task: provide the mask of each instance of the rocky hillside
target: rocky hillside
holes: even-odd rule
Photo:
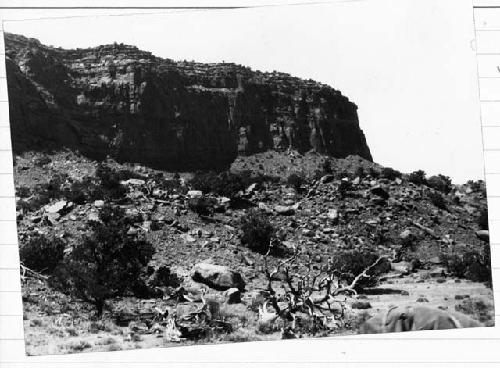
[[[27,352],[31,355],[157,347],[185,344],[265,340],[299,337],[335,336],[355,333],[360,323],[392,306],[428,306],[438,310],[465,313],[488,326],[494,323],[494,315],[484,181],[453,185],[441,176],[428,177],[422,172],[403,174],[354,156],[343,159],[332,159],[310,152],[305,155],[270,151],[236,158],[229,173],[183,173],[179,175],[138,165],[91,161],[70,151],[51,154],[31,152],[15,156],[18,233],[23,267],[23,303]],[[121,294],[108,297],[103,315],[96,320],[94,307],[80,295],[58,283],[58,270],[71,265],[92,242],[86,241],[99,221],[108,221],[104,215],[108,206],[122,210],[126,226],[113,233],[128,244],[151,244],[154,253],[134,283]],[[330,300],[317,299],[325,293],[322,285],[314,282],[325,278],[332,267],[336,272],[338,285],[349,285],[374,258],[381,260],[358,285],[357,294],[349,293]],[[301,302],[300,290],[311,294],[321,318],[309,312]],[[98,272],[84,275],[104,280],[105,290],[114,286],[102,273],[109,269],[103,265]],[[294,264],[271,278],[268,273],[289,261],[297,253]],[[266,322],[275,310],[273,299],[288,315]],[[117,245],[107,237],[101,252]],[[290,327],[288,316],[296,323]],[[85,270],[93,268],[85,261]]]
[[[303,80],[284,73],[266,73],[229,63],[206,64],[160,58],[132,46],[120,44],[105,45],[86,49],[67,50],[43,45],[37,40],[5,33],[6,61],[13,147],[16,153],[32,150],[70,148],[94,159],[102,159],[109,155],[119,161],[135,162],[167,170],[184,170],[228,167],[238,155],[247,155],[272,149],[281,150],[292,148],[302,152],[311,150],[336,157],[344,157],[355,154],[371,161],[371,155],[358,122],[357,107],[338,91],[326,85],[310,80]]]

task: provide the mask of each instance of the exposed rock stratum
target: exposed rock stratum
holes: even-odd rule
[[[94,159],[102,159],[108,156],[123,162],[135,162],[166,170],[183,170],[225,168],[239,155],[246,155],[268,150],[285,150],[290,148],[303,152],[311,150],[337,157],[344,157],[355,154],[369,160],[372,158],[363,133],[359,126],[357,107],[337,90],[316,81],[299,79],[284,73],[254,71],[247,67],[230,63],[198,63],[160,58],[132,46],[120,44],[105,45],[92,48],[67,50],[43,45],[38,40],[6,33],[5,38],[11,129],[13,148],[16,153],[31,150],[70,148]]]

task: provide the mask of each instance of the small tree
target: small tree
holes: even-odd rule
[[[414,184],[417,185],[422,185],[426,184],[426,173],[422,170],[418,170],[409,174],[408,180]]]
[[[444,198],[440,193],[436,192],[429,192],[428,195],[428,197],[433,204],[438,208],[441,209],[446,210],[447,208],[446,202]]]
[[[389,180],[393,180],[397,178],[401,178],[402,174],[399,171],[389,167],[386,167],[381,170],[381,177]]]
[[[296,173],[292,173],[288,176],[287,180],[287,184],[293,187],[297,193],[300,193],[302,190],[302,186],[305,181],[303,177]]]
[[[153,246],[145,240],[139,240],[127,235],[127,231],[131,221],[125,217],[124,211],[120,207],[106,206],[100,212],[100,222],[94,221],[88,223],[93,232],[84,238],[82,242],[76,245],[66,261],[57,268],[55,281],[58,286],[79,298],[94,305],[98,316],[101,316],[107,299],[122,295],[136,283],[140,276],[141,270],[150,260],[153,254]]]
[[[436,190],[440,191],[446,194],[450,192],[452,188],[451,183],[451,179],[447,176],[440,174],[436,176],[431,176],[427,181],[427,185],[432,188]]]
[[[326,158],[322,163],[322,169],[324,173],[325,174],[331,174],[333,173],[332,162],[330,158]]]
[[[105,199],[115,199],[124,197],[127,191],[125,187],[120,184],[120,181],[123,179],[119,173],[108,166],[103,164],[99,164],[96,170],[96,176],[100,179],[102,191],[102,194]]]
[[[490,247],[489,242],[479,247],[475,247],[462,245],[455,245],[441,254],[441,259],[444,264],[452,275],[465,278],[473,281],[484,282],[491,286],[492,275],[491,274],[491,260]]]
[[[275,229],[269,220],[266,215],[256,210],[252,210],[241,218],[241,229],[242,233],[241,242],[246,245],[251,249],[260,253],[266,253],[269,249],[270,242],[275,233]]]

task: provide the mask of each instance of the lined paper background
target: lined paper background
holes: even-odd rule
[[[0,137],[0,367],[62,367],[67,366],[112,368],[182,366],[229,366],[234,367],[257,366],[272,366],[323,367],[343,366],[356,367],[372,366],[395,367],[440,367],[497,366],[500,362],[500,327],[450,331],[426,331],[417,333],[364,336],[338,337],[331,339],[297,340],[159,349],[37,357],[25,357],[24,339],[19,270],[19,259],[15,218],[15,208],[11,146],[9,127],[7,87],[5,73],[3,34],[0,34]],[[495,301],[500,304],[500,1],[475,0],[471,5],[476,29],[476,41],[471,43],[477,52],[486,179],[487,184]],[[496,324],[500,324],[500,307],[497,307]],[[119,5],[138,5],[133,2],[125,1]],[[167,5],[188,5],[177,1]],[[166,5],[153,0],[152,6]],[[216,5],[224,6],[229,4],[220,1]],[[102,2],[93,4],[103,6]]]

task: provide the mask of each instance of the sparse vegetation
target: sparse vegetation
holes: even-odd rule
[[[302,191],[302,185],[304,184],[305,180],[302,176],[297,173],[291,173],[287,178],[286,180],[287,184],[294,188],[297,193],[301,193]]]
[[[201,216],[209,216],[213,214],[216,201],[212,198],[205,196],[200,196],[202,197],[189,198],[188,203],[188,208],[192,211],[196,213]]]
[[[271,239],[272,239],[275,233],[275,229],[266,215],[256,210],[251,210],[241,218],[241,232],[242,230],[241,243],[253,250],[260,253],[265,253],[270,250]]]
[[[451,191],[451,179],[444,175],[440,174],[438,175],[429,177],[427,180],[427,185],[432,188],[436,190],[444,193],[447,194]]]
[[[455,245],[449,250],[444,252],[441,257],[449,272],[455,276],[465,278],[473,281],[484,282],[490,284],[491,282],[491,260],[489,244],[487,243],[480,248],[463,245]]]
[[[381,170],[381,174],[380,175],[381,177],[389,180],[393,180],[397,178],[401,178],[402,177],[402,173],[396,170],[389,167],[386,167]]]
[[[438,208],[444,210],[448,209],[447,208],[446,202],[444,198],[440,193],[432,191],[429,191],[427,195],[432,204]]]
[[[35,271],[49,274],[53,272],[54,270],[62,260],[64,255],[65,244],[61,239],[54,236],[48,236],[41,234],[37,234],[30,238],[23,244],[21,244],[20,251],[20,258],[22,263],[27,267]]]
[[[352,250],[348,251],[342,251],[335,254],[330,261],[330,267],[338,272],[339,277],[349,283],[353,281],[356,276],[363,272],[363,270],[375,262],[379,256],[376,252],[361,250]],[[373,268],[370,273],[369,277],[365,277],[356,284],[356,286],[359,290],[364,287],[374,286],[378,280],[378,276],[388,269],[383,266],[387,267],[387,263],[380,262],[380,264]]]
[[[122,209],[108,206],[103,208],[100,214],[100,222],[92,221],[88,224],[93,232],[74,247],[72,251],[63,264],[57,267],[55,281],[57,286],[66,292],[73,294],[81,299],[94,305],[98,315],[102,315],[106,299],[122,295],[139,277],[142,269],[149,261],[153,254],[153,248],[147,241],[132,238],[127,235],[129,223]]]
[[[263,153],[248,166],[233,167],[228,172],[195,174],[194,181],[185,182],[179,176],[142,167],[135,168],[111,162],[86,164],[77,175],[60,170],[61,161],[54,157],[44,170],[62,171],[50,182],[43,178],[34,186],[20,180],[18,195],[33,207],[29,212],[19,210],[21,227],[31,226],[21,237],[21,244],[27,244],[37,231],[47,229],[64,243],[64,251],[50,268],[32,267],[42,275],[28,274],[22,283],[31,290],[24,295],[29,329],[60,341],[60,351],[107,351],[181,343],[281,339],[340,334],[354,329],[373,312],[371,295],[391,302],[390,293],[405,292],[408,284],[422,290],[418,295],[402,296],[401,300],[433,300],[426,293],[426,285],[447,285],[448,308],[459,307],[459,302],[454,303],[454,289],[477,284],[439,283],[458,277],[482,282],[485,291],[490,279],[489,259],[482,249],[484,240],[474,233],[485,226],[484,191],[481,182],[452,187],[458,199],[430,187],[416,189],[407,182],[421,183],[426,173],[418,172],[407,175],[399,186],[387,181],[401,176],[396,172],[351,159],[342,164],[328,157],[333,174],[316,181],[324,175],[321,156],[310,155],[317,162],[309,167],[303,164],[304,156],[291,155],[299,170],[290,175],[290,164],[272,166],[277,154]],[[210,280],[204,287],[188,286],[192,264],[206,260],[241,275],[245,288],[237,287],[239,295],[211,285],[219,280]],[[63,199],[74,203],[50,215],[43,206]],[[83,322],[75,325],[55,318],[77,313]],[[90,336],[99,336],[87,348],[77,344]],[[446,269],[443,274],[434,269],[437,255]],[[472,215],[475,222],[463,221],[458,210]],[[290,187],[308,194],[297,199]],[[449,204],[447,212],[435,211],[442,203]],[[389,197],[384,201],[376,201],[380,195],[371,190],[377,187],[382,196]],[[403,239],[399,235],[408,228],[413,236]],[[75,342],[73,348],[61,340],[69,337]],[[401,276],[387,280],[385,276],[399,272]],[[442,243],[447,239],[456,240],[445,248]],[[188,195],[188,190],[203,190],[203,195],[193,192]],[[48,189],[48,194],[37,192],[39,188]],[[491,311],[491,306],[486,305],[483,312]]]
[[[422,170],[418,170],[409,174],[408,180],[416,185],[425,185],[427,182],[426,177],[426,173]]]
[[[486,209],[482,209],[478,217],[477,222],[481,230],[486,230],[489,228],[488,219],[488,210]]]
[[[227,171],[220,173],[211,172],[197,172],[189,182],[189,185],[193,187],[194,189],[202,191],[204,193],[210,193],[231,198],[235,197],[249,185],[248,180],[245,180],[244,176],[231,173]]]

